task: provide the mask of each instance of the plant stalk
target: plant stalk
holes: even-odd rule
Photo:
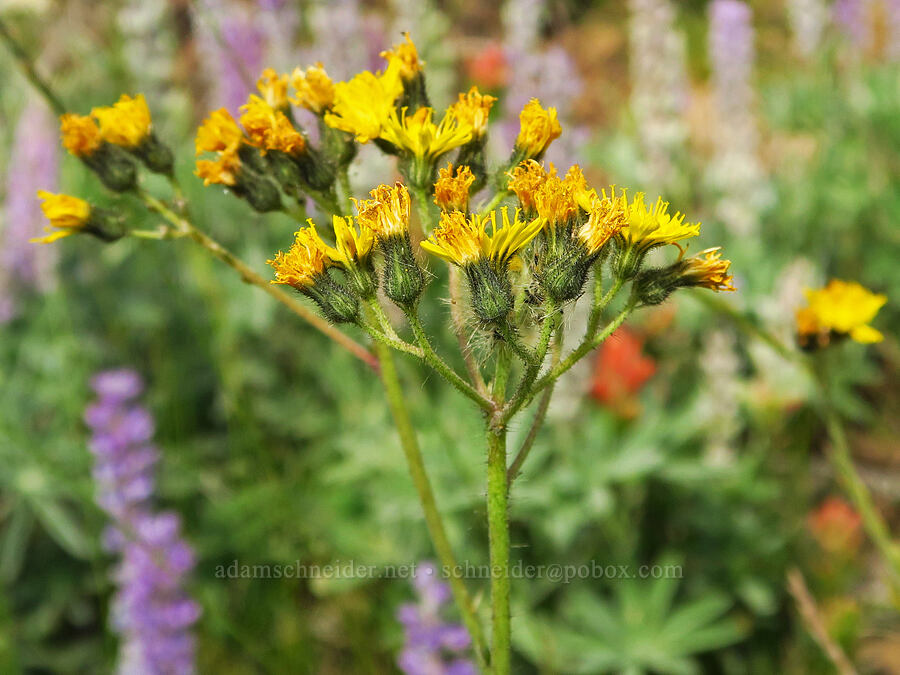
[[[507,490],[506,443],[506,428],[489,428],[487,434],[488,455],[487,460],[487,506],[491,575],[492,628],[491,645],[491,675],[510,675],[511,658],[510,584],[509,569],[510,547]]]

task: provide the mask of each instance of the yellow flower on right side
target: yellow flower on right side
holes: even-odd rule
[[[855,341],[864,344],[880,342],[885,338],[881,332],[869,325],[887,300],[886,295],[873,293],[856,282],[832,279],[824,289],[811,289],[806,291],[808,306],[799,309],[796,314],[796,329],[802,343],[806,343],[819,336],[826,336],[831,332],[847,335]]]

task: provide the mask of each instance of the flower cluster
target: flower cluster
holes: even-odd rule
[[[441,610],[450,599],[450,587],[438,579],[438,568],[432,562],[423,562],[417,566],[413,583],[418,597],[418,602],[401,605],[397,615],[404,629],[405,645],[397,661],[399,667],[407,675],[473,675],[477,672],[473,663],[462,656],[470,647],[470,637],[463,626],[445,622],[441,617]]]
[[[806,291],[808,305],[798,310],[796,314],[796,324],[798,339],[803,348],[813,348],[827,346],[832,339],[849,336],[854,341],[865,344],[883,341],[883,333],[869,325],[887,300],[886,296],[873,293],[857,283],[833,279],[825,288]]]
[[[133,402],[143,388],[140,377],[131,370],[103,371],[93,378],[92,387],[98,398],[85,412],[85,420],[92,432],[89,447],[95,459],[94,476],[97,487],[97,502],[112,520],[105,537],[106,546],[121,557],[114,577],[118,587],[112,612],[113,628],[122,636],[118,672],[147,674],[194,673],[194,646],[190,628],[200,616],[200,608],[183,590],[184,580],[194,565],[194,556],[188,545],[181,539],[179,519],[174,513],[155,512],[150,503],[154,488],[153,468],[160,456],[151,443],[154,427],[152,418],[146,409]]]

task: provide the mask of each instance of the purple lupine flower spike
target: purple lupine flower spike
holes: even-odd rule
[[[191,675],[194,671],[194,643],[190,628],[199,619],[200,607],[183,591],[183,585],[195,562],[193,551],[181,538],[179,517],[172,512],[154,512],[151,501],[155,486],[153,470],[160,454],[151,444],[155,426],[151,414],[134,401],[144,389],[140,376],[131,369],[102,371],[93,378],[91,385],[98,398],[85,412],[85,421],[92,431],[89,447],[95,459],[94,478],[97,485],[97,502],[112,520],[104,535],[104,546],[121,557],[114,576],[118,589],[113,601],[111,625],[122,638],[117,672],[121,675]]]
[[[450,587],[440,580],[438,571],[433,562],[423,562],[417,568],[413,583],[418,596],[418,602],[405,604],[398,609],[397,616],[404,628],[405,645],[397,660],[398,666],[407,675],[474,675],[476,671],[472,662],[463,656],[472,644],[468,633],[462,625],[445,622],[441,617],[441,611],[450,599]]]

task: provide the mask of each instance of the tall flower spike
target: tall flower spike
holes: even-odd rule
[[[249,142],[260,149],[264,155],[268,150],[276,150],[293,155],[298,155],[304,153],[306,149],[306,142],[302,134],[297,131],[283,112],[256,95],[251,95],[247,104],[241,107],[242,114],[240,120],[249,137]]]
[[[150,112],[144,96],[140,94],[133,98],[124,93],[113,106],[94,108],[91,114],[98,120],[101,138],[109,143],[131,149],[136,148],[149,136],[152,127]]]
[[[475,85],[466,94],[460,93],[457,102],[453,103],[448,110],[448,114],[458,120],[461,125],[466,125],[472,128],[473,138],[478,139],[483,138],[487,130],[490,112],[493,105],[497,100],[494,96],[481,94]]]
[[[70,113],[66,113],[60,117],[62,142],[67,151],[73,155],[82,158],[89,157],[97,151],[102,143],[100,131],[95,121],[89,116],[82,116]]]
[[[358,142],[366,143],[380,136],[383,128],[394,108],[394,101],[403,93],[403,85],[395,72],[377,76],[370,72],[363,71],[346,82],[339,82],[335,84],[333,105],[331,111],[326,113],[324,119],[328,126],[353,134]]]
[[[265,68],[257,82],[257,88],[261,95],[268,105],[277,110],[286,110],[289,106],[288,93],[289,76],[286,74],[279,74],[272,68]]]
[[[470,188],[475,181],[475,177],[468,166],[458,166],[454,175],[453,164],[449,163],[446,167],[439,170],[439,177],[434,185],[435,203],[444,211],[456,211],[467,212],[468,208]]]
[[[223,108],[210,113],[209,117],[202,123],[198,129],[195,141],[196,154],[200,155],[204,152],[235,152],[244,140],[243,132],[227,109]]]
[[[808,306],[800,309],[796,314],[798,335],[803,346],[813,345],[813,339],[820,345],[828,344],[829,332],[848,336],[855,341],[864,344],[879,342],[885,338],[881,332],[869,325],[887,300],[885,295],[873,293],[856,282],[832,279],[824,289],[806,290]]]
[[[561,135],[562,129],[557,117],[556,108],[543,109],[538,99],[532,99],[525,106],[520,114],[520,130],[515,145],[518,155],[523,158],[540,159],[552,141]]]
[[[296,91],[296,96],[292,101],[297,104],[308,109],[317,115],[322,115],[332,107],[335,99],[335,86],[320,62],[313,66],[307,67],[305,71],[297,67],[292,73],[291,82]]]

